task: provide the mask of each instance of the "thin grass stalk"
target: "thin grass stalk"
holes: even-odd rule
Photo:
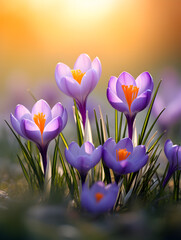
[[[110,134],[109,125],[108,116],[106,114],[106,126],[108,138],[110,138]]]
[[[154,126],[161,115],[165,110],[167,108],[164,108],[159,114],[149,129],[142,143],[144,146],[146,142]]]
[[[100,133],[99,126],[97,118],[97,115],[95,110],[94,108],[94,113],[96,126],[97,134],[100,146],[101,145],[102,145],[101,137]]]
[[[163,136],[165,133],[165,131],[161,134],[160,135],[150,148],[148,149],[147,153],[151,152],[155,147],[159,141]]]
[[[119,124],[118,137],[117,141],[120,141],[122,128],[122,127],[123,113],[121,113],[120,121]]]
[[[125,117],[125,124],[123,133],[122,138],[125,138],[126,134],[127,124],[128,126],[127,119]]]
[[[161,83],[161,81],[159,82],[153,97],[150,104],[149,108],[146,115],[145,120],[143,124],[142,131],[141,129],[141,134],[139,136],[139,142],[138,140],[139,145],[141,145],[146,131],[150,117],[153,105],[157,94]]]
[[[81,127],[80,118],[78,112],[77,104],[76,103],[75,98],[74,101],[75,112],[76,120],[77,132],[78,142],[80,147],[83,143],[83,135]]]
[[[117,144],[118,140],[118,112],[119,111],[115,110],[115,141]]]

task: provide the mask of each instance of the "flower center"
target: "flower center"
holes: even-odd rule
[[[132,152],[128,152],[126,148],[124,149],[122,149],[116,150],[116,159],[117,161],[121,161],[127,159],[131,153]]]
[[[133,88],[133,85],[128,86],[126,85],[122,85],[122,87],[126,100],[128,104],[129,110],[131,113],[131,105],[132,103],[136,98],[138,94],[139,88],[135,86]]]
[[[71,70],[72,75],[75,80],[80,84],[81,84],[82,79],[85,73],[81,73],[83,72],[79,69],[75,70]]]
[[[101,201],[100,200],[104,197],[104,194],[99,192],[98,191],[95,195],[96,201],[97,203]]]
[[[34,118],[33,119],[35,123],[38,127],[40,130],[42,136],[44,130],[45,124],[46,118],[45,120],[45,115],[43,113],[42,111],[42,113],[34,114]]]

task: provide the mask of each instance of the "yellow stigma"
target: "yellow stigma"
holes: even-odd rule
[[[135,86],[133,88],[133,85],[128,86],[126,85],[122,85],[122,87],[126,100],[128,104],[129,110],[131,113],[131,105],[132,103],[136,98],[138,94],[139,88]]]
[[[96,202],[99,202],[104,196],[104,194],[102,193],[98,192],[95,194]]]
[[[79,69],[75,70],[71,70],[72,75],[75,80],[80,84],[81,84],[82,79],[85,73],[81,73],[83,72]]]
[[[117,161],[121,161],[127,159],[131,153],[126,150],[128,149],[118,149],[120,150],[116,150],[116,159]]]
[[[42,136],[44,130],[45,124],[46,118],[45,120],[45,115],[42,113],[37,113],[39,114],[34,114],[34,118],[33,119],[35,123],[38,127],[40,130]]]

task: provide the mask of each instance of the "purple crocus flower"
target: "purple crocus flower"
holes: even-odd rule
[[[81,54],[76,61],[73,69],[71,70],[68,66],[63,63],[58,63],[56,67],[55,74],[55,78],[59,89],[67,95],[75,99],[82,117],[83,125],[85,128],[86,114],[86,103],[88,95],[91,93],[96,86],[100,78],[102,70],[101,64],[99,59],[97,56],[91,63],[91,60],[87,54]]]
[[[148,159],[148,155],[146,153],[146,149],[144,145],[141,145],[134,147],[130,138],[125,138],[121,140],[116,144],[114,140],[115,139],[110,138],[104,143],[103,148],[103,160],[107,167],[112,169],[115,173],[116,175],[121,176],[119,175],[135,172],[139,170],[146,164]]]
[[[88,184],[84,184],[82,189],[81,200],[81,204],[83,208],[90,212],[97,214],[109,211],[109,210],[113,209],[114,206],[117,198],[118,191],[119,189],[117,184],[116,183],[112,184],[108,184],[106,187],[103,182],[99,181],[100,182],[97,182],[89,189],[87,185]]]
[[[21,136],[34,142],[35,142],[42,156],[43,163],[44,169],[44,174],[46,173],[47,159],[47,149],[50,141],[56,137],[64,128],[67,122],[67,112],[64,108],[60,102],[58,103],[51,109],[47,102],[41,99],[35,103],[33,107],[31,113],[27,108],[20,104],[16,106],[14,115],[12,114],[10,115],[11,123],[16,132]]]
[[[164,147],[164,151],[167,158],[169,162],[169,168],[167,174],[167,175],[164,180],[163,185],[164,187],[166,184],[169,180],[173,173],[177,170],[181,170],[181,146],[175,145],[174,146],[172,142],[169,138],[165,143]]]
[[[156,97],[155,101],[153,105],[153,110],[152,112],[156,118],[160,112],[166,107],[165,111],[162,114],[159,118],[158,121],[159,126],[160,126],[162,130],[168,129],[180,120],[181,114],[181,103],[180,105],[181,99],[181,85],[180,81],[181,77],[179,76],[177,72],[172,69],[167,69],[161,74],[162,84],[162,85]]]
[[[149,103],[153,89],[153,81],[151,76],[148,72],[144,72],[139,75],[136,79],[136,81],[130,74],[126,72],[122,72],[118,78],[112,76],[109,81],[107,91],[107,96],[108,100],[112,106],[112,107],[125,114],[126,118],[127,118],[128,126],[129,137],[132,139],[133,129],[133,124],[136,114],[144,109]]]
[[[102,147],[101,145],[96,148],[95,148],[93,144],[89,142],[85,142],[80,148],[79,145],[75,142],[73,142],[69,145],[68,150],[66,147],[65,152],[65,156],[67,161],[74,167],[78,170],[81,176],[82,181],[82,185],[85,181],[85,179],[89,170],[95,166],[100,160],[102,156]]]

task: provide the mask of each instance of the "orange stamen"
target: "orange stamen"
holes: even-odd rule
[[[82,79],[85,73],[81,73],[83,72],[79,69],[75,70],[71,70],[72,75],[75,80],[80,84],[81,84]]]
[[[35,123],[38,127],[40,130],[42,136],[43,134],[43,133],[45,125],[46,119],[45,120],[45,115],[42,113],[37,113],[39,114],[34,114],[34,118],[33,119]]]
[[[131,153],[132,152],[128,152],[127,149],[118,149],[120,150],[116,150],[116,159],[117,161],[121,161],[127,159]]]
[[[97,204],[104,196],[104,194],[99,192],[98,191],[95,195],[96,200]]]
[[[128,104],[129,110],[131,113],[131,105],[132,103],[136,98],[138,94],[139,88],[135,86],[133,88],[133,85],[128,86],[126,85],[122,85],[122,87],[126,100]]]

